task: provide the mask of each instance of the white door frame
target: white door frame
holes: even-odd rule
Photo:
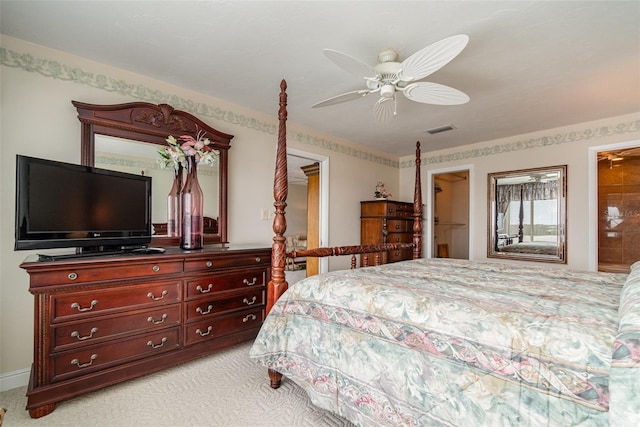
[[[474,166],[471,164],[448,167],[440,169],[431,169],[427,171],[427,191],[426,198],[428,207],[426,210],[426,228],[423,241],[429,244],[423,244],[423,252],[425,252],[425,258],[433,258],[433,243],[434,237],[433,222],[434,210],[433,212],[434,188],[434,175],[464,171],[468,171],[469,175],[468,183],[469,187],[469,218],[468,222],[469,246],[469,259],[474,260],[473,247],[473,230],[475,230],[474,221],[474,204],[473,189],[475,188],[474,179]]]
[[[309,159],[319,163],[320,194],[319,197],[319,243],[320,247],[324,247],[328,246],[329,226],[329,157],[293,148],[287,147],[287,154]],[[328,272],[328,261],[327,257],[319,257],[319,273]]]
[[[590,147],[588,151],[588,222],[588,271],[597,271],[598,267],[598,205],[598,165],[597,156],[599,152],[624,149],[635,147],[640,147],[640,140],[633,140],[624,142]]]

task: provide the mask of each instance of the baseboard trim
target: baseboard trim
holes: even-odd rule
[[[28,369],[5,373],[0,376],[0,393],[15,388],[24,386],[28,385],[30,370]]]

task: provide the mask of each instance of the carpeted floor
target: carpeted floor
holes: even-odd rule
[[[250,360],[248,354],[251,343],[246,343],[202,359],[114,386],[66,401],[60,402],[52,413],[39,419],[30,419],[26,409],[26,386],[0,393],[0,406],[8,409],[2,427],[25,426],[42,426],[69,427],[83,426],[104,427],[185,426],[227,427],[316,426],[338,426],[353,427],[350,423],[339,417],[313,406],[304,391],[293,382],[285,378],[279,390],[270,389],[266,369]]]

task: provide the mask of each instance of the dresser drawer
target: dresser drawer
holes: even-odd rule
[[[264,305],[264,297],[265,293],[263,289],[256,289],[250,292],[246,292],[222,299],[202,299],[187,303],[186,316],[186,321],[199,320],[205,317],[214,315],[231,310],[242,309],[246,309],[250,307],[258,307]]]
[[[76,322],[51,327],[52,331],[52,352],[70,348],[95,344],[103,341],[141,332],[148,329],[156,329],[180,325],[181,317],[181,304],[173,304],[154,309],[139,311],[134,314],[123,314],[97,317],[88,321]]]
[[[68,320],[92,317],[98,313],[106,313],[125,310],[129,310],[134,307],[143,308],[175,303],[181,301],[181,282],[175,280],[171,281],[157,282],[78,292],[70,294],[58,294],[50,296],[52,311],[52,322],[59,322]]]
[[[412,251],[411,247],[406,249],[392,250],[388,251],[388,256],[387,261],[390,262],[395,262],[404,260],[408,260],[412,259]]]
[[[413,228],[413,224],[411,221],[403,220],[389,220],[387,223],[387,229],[389,233],[395,233],[412,232]]]
[[[262,324],[264,311],[261,307],[249,311],[245,311],[231,316],[219,317],[213,317],[207,320],[192,323],[185,326],[185,345],[190,345],[210,339],[253,328],[259,328]]]
[[[156,262],[132,263],[124,263],[122,262],[103,265],[97,265],[93,264],[89,265],[78,264],[45,272],[37,272],[31,273],[30,282],[30,287],[56,285],[64,285],[106,280],[135,278],[136,277],[149,277],[177,273],[182,271],[183,265],[183,261],[160,261]]]
[[[388,203],[386,207],[386,216],[391,217],[403,217],[412,218],[413,212],[413,204],[406,204]]]
[[[238,267],[248,268],[260,266],[262,267],[266,267],[270,265],[270,251],[265,252],[259,252],[255,253],[229,256],[214,256],[185,260],[185,272],[210,271],[227,268]]]
[[[104,344],[59,353],[52,356],[53,370],[52,382],[86,374],[140,358],[147,357],[179,348],[180,327],[167,329],[120,340],[108,342]]]
[[[408,233],[389,233],[387,237],[387,243],[412,243],[412,234]]]
[[[248,270],[246,269],[238,272],[222,274],[213,274],[201,277],[196,280],[188,280],[186,283],[186,299],[191,299],[218,292],[245,288],[262,287],[266,285],[266,270],[260,269]]]

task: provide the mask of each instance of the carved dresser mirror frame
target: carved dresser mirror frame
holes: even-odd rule
[[[488,222],[487,257],[554,263],[566,263],[566,209],[567,165],[561,165],[493,173],[488,173]],[[531,200],[547,202],[537,205],[545,210],[537,214]]]
[[[219,151],[218,232],[214,234],[204,234],[204,244],[219,243],[227,243],[227,205],[228,175],[228,152],[233,135],[226,134],[215,129],[187,112],[176,110],[168,104],[156,104],[141,102],[107,105],[88,104],[76,101],[72,101],[78,112],[78,118],[81,123],[81,164],[95,167],[95,135],[102,135],[162,146],[167,146],[166,139],[170,134],[177,138],[181,135],[190,135],[196,138],[197,131],[204,131],[215,149]],[[151,244],[155,246],[179,246],[179,237],[161,236],[153,235]]]

